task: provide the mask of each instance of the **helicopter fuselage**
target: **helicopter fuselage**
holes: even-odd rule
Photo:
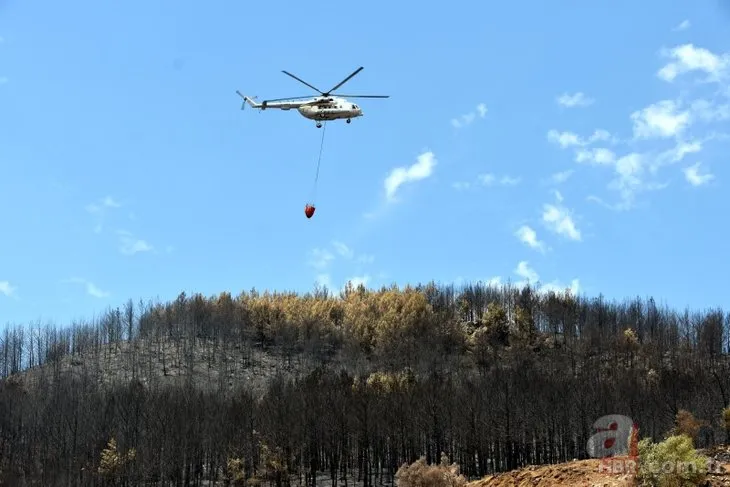
[[[345,99],[335,98],[333,100],[315,105],[306,105],[298,107],[298,112],[304,117],[311,120],[326,121],[342,119],[350,119],[363,116],[362,109],[357,105]]]

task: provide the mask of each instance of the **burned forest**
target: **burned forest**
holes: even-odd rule
[[[727,441],[730,432],[721,415],[730,404],[730,315],[721,309],[681,310],[658,305],[653,299],[633,298],[622,301],[477,283],[458,287],[434,284],[371,290],[350,285],[336,297],[321,288],[307,294],[248,291],[235,296],[225,292],[213,297],[181,294],[172,302],[129,302],[92,320],[59,326],[39,322],[7,326],[0,340],[0,485],[304,485],[359,486],[392,485],[399,467],[425,457],[427,463],[438,463],[443,453],[460,466],[463,476],[472,479],[530,464],[553,463],[587,457],[586,443],[598,418],[611,413],[629,416],[638,424],[641,436],[661,439],[683,410],[697,418],[696,446],[707,447]]]

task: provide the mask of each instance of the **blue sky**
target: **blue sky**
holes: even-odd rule
[[[474,280],[539,280],[545,287],[574,287],[578,292],[615,298],[650,295],[675,307],[728,305],[725,278],[730,269],[726,251],[730,128],[730,10],[717,2],[616,1],[590,2],[452,2],[449,8],[421,3],[417,9],[378,0],[367,5],[221,2],[49,2],[41,8],[16,0],[5,0],[0,7],[0,322],[81,319],[131,298],[174,298],[181,290],[210,294],[251,289],[310,290],[318,279],[338,290],[348,278],[375,286],[393,283]],[[280,72],[285,69],[326,90],[360,65],[365,67],[341,92],[391,95],[388,100],[359,100],[366,116],[349,123],[328,123],[313,219],[306,219],[302,210],[312,191],[321,131],[295,112],[241,110],[237,89],[260,99],[310,95],[308,89]]]

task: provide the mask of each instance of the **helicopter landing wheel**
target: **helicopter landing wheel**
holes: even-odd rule
[[[351,119],[347,119],[346,122],[346,123],[350,124],[351,123]]]
[[[321,122],[317,122],[316,125],[317,128],[321,128],[322,127],[322,123]]]

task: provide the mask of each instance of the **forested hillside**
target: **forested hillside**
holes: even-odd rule
[[[308,294],[247,292],[235,297],[225,292],[215,297],[181,295],[170,303],[129,303],[92,321],[57,328],[38,323],[7,327],[0,346],[0,479],[5,486],[37,481],[39,485],[99,485],[102,478],[132,485],[164,481],[166,485],[202,485],[203,479],[255,483],[268,480],[275,485],[304,482],[310,485],[375,485],[392,481],[399,467],[424,455],[429,463],[438,462],[443,451],[469,479],[530,464],[586,458],[585,446],[595,420],[606,414],[627,414],[640,426],[640,436],[659,438],[672,427],[678,411],[688,410],[704,423],[694,438],[700,447],[724,441],[729,433],[719,419],[730,398],[730,315],[719,309],[691,311],[661,308],[651,299],[633,299],[622,302],[475,284],[458,288],[434,285],[370,290],[350,286],[338,297],[321,290]]]

